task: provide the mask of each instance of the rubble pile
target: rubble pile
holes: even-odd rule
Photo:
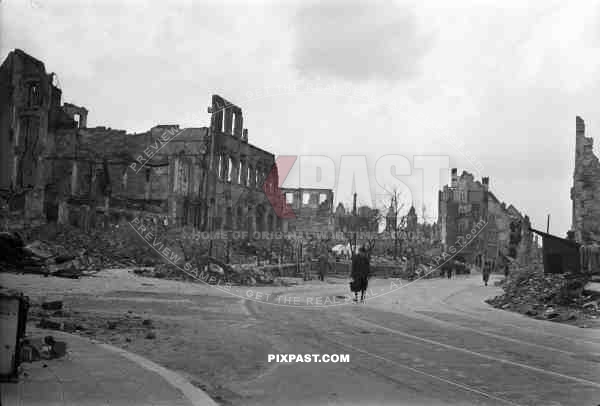
[[[21,362],[33,362],[43,360],[49,360],[64,357],[67,352],[67,346],[65,342],[61,341],[56,341],[53,336],[46,336],[44,337],[28,338],[23,341],[20,348],[20,353],[19,355]]]
[[[104,338],[111,341],[123,339],[128,343],[135,339],[153,339],[157,337],[156,329],[158,323],[153,320],[129,310],[123,314],[115,313],[105,314],[81,312],[67,304],[63,305],[62,299],[49,302],[33,302],[27,319],[41,329],[54,330],[97,338]],[[44,354],[40,349],[39,342],[31,341],[26,344],[35,348],[27,348],[22,357],[27,361],[33,361],[44,358]],[[51,358],[58,355],[45,351]],[[59,354],[62,352],[55,349],[54,352]]]
[[[62,226],[50,234],[42,231],[30,233],[33,238],[40,241],[33,244],[45,245],[54,256],[72,256],[81,259],[81,267],[91,269],[121,268],[130,266],[155,265],[161,261],[151,248],[139,238],[132,238],[131,231],[124,227],[120,228],[114,227],[107,229],[93,229],[88,232],[84,232],[79,228],[67,226]]]
[[[586,275],[558,274],[544,274],[542,270],[534,266],[530,266],[517,271],[502,282],[504,294],[488,300],[489,304],[498,308],[516,311],[533,317],[561,321],[572,321],[582,318],[595,318],[599,315],[598,306],[589,305],[597,302],[598,297],[593,293],[584,289],[589,279]]]
[[[257,265],[235,265],[231,267],[233,271],[232,278],[232,282],[242,285],[254,286],[256,285],[273,284],[275,280],[275,275],[279,275],[279,267],[275,265],[255,266]]]
[[[245,264],[227,265],[215,259],[211,259],[208,263],[208,267],[202,266],[198,266],[198,277],[194,276],[195,272],[194,269],[186,270],[171,264],[160,264],[154,267],[136,268],[132,272],[140,276],[183,281],[202,281],[211,284],[216,284],[231,283],[231,284],[252,286],[261,285],[288,285],[281,276],[280,265],[268,265],[258,266],[254,264]]]
[[[43,226],[29,230],[25,233],[9,232],[0,233],[0,270],[33,273],[73,278],[77,278],[87,273],[109,268],[122,268],[134,266],[145,266],[158,264],[162,261],[151,248],[140,239],[131,237],[129,230],[116,228],[93,230],[86,232],[74,227],[66,226]]]

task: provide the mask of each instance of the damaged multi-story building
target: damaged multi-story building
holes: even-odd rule
[[[287,203],[293,211],[295,218],[286,220],[283,231],[302,233],[324,233],[328,232],[333,233],[335,230],[335,224],[333,210],[334,195],[332,189],[310,188],[282,188]]]
[[[279,193],[275,155],[249,143],[247,129],[243,128],[243,113],[241,108],[216,95],[212,98],[210,127],[181,128],[177,125],[158,125],[146,132],[134,134],[105,127],[87,128],[88,109],[67,103],[61,104],[62,93],[54,81],[54,73],[47,74],[43,63],[19,49],[10,53],[0,68],[0,82],[2,99],[0,115],[0,190],[8,203],[9,223],[25,219],[30,224],[49,220],[86,227],[125,222],[142,215],[163,223],[179,226],[189,225],[202,230],[276,231],[284,228],[283,221],[275,212],[286,209],[283,193]],[[268,196],[282,196],[270,202]]]
[[[3,202],[3,212],[6,217],[3,221],[8,224],[17,223],[39,223],[44,217],[45,209],[44,205],[47,181],[46,176],[52,163],[44,158],[52,148],[52,133],[61,128],[74,128],[79,124],[60,106],[61,92],[55,83],[55,75],[46,73],[43,63],[20,50],[11,52],[0,67],[0,192]]]
[[[594,154],[593,147],[593,138],[585,136],[585,122],[581,117],[576,116],[575,166],[573,180],[573,186],[571,190],[572,208],[572,229],[576,241],[582,245],[600,244],[600,163],[598,157]]]
[[[56,83],[55,73],[47,73],[43,62],[18,49],[10,53],[0,68],[0,80],[2,103],[0,113],[0,195],[9,206],[2,212],[9,213],[3,228],[19,228],[51,221],[87,228],[127,222],[139,217],[152,222],[175,228],[188,227],[203,231],[242,231],[254,236],[256,232],[312,232],[335,231],[332,189],[291,188],[280,189],[275,155],[250,143],[241,108],[218,95],[213,95],[209,109],[210,125],[206,127],[182,128],[176,124],[161,124],[139,134],[103,126],[87,127],[89,109],[69,103],[62,103],[62,91]]]
[[[495,264],[501,264],[504,258],[509,257],[527,264],[531,258],[530,252],[533,242],[533,237],[530,231],[530,222],[528,216],[523,215],[512,205],[507,206],[496,197],[489,189],[489,177],[483,177],[481,181],[476,181],[473,175],[464,170],[459,178],[457,168],[452,168],[451,173],[451,185],[445,185],[439,193],[438,227],[443,250],[449,253],[456,254],[457,259],[480,266],[487,260]],[[519,238],[514,239],[517,233]]]

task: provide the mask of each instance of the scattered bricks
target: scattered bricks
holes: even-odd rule
[[[152,331],[151,331],[147,333],[145,337],[147,339],[155,339],[156,337],[156,333]]]
[[[70,317],[70,314],[67,312],[63,310],[57,310],[52,313],[53,318],[54,317],[61,317],[65,318],[66,317]]]
[[[75,256],[69,255],[60,255],[55,258],[55,263],[58,264],[63,264],[63,263],[71,261],[75,259]]]
[[[560,316],[560,314],[552,308],[548,308],[544,313],[544,317],[547,319],[551,320],[556,318]]]
[[[61,324],[61,330],[64,331],[71,333],[76,331],[78,326],[75,323],[71,322],[64,322],[62,323]]]
[[[111,321],[109,323],[108,321],[107,327],[109,330],[113,330],[116,329],[117,325],[117,322]]]
[[[52,301],[50,302],[46,302],[42,303],[42,308],[45,310],[61,310],[63,306],[63,302],[61,301]]]
[[[24,344],[21,348],[20,357],[20,362],[32,362],[36,361],[40,359],[39,355],[35,350],[34,348],[28,345]]]
[[[61,330],[61,323],[48,319],[42,318],[44,319],[41,319],[37,326],[37,327],[45,329]]]
[[[65,356],[67,351],[67,344],[64,342],[60,341],[56,341],[52,346],[52,354],[55,358],[59,358]]]
[[[144,319],[142,323],[142,325],[149,327],[151,327],[153,325],[152,320],[148,319]]]

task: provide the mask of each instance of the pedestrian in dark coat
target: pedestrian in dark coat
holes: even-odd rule
[[[364,302],[365,293],[368,287],[368,281],[370,274],[370,262],[365,248],[361,246],[359,253],[352,259],[352,268],[351,273],[352,281],[350,284],[351,289],[355,294],[355,301],[358,302],[358,293],[361,292],[361,302]]]
[[[488,262],[486,262],[483,270],[482,275],[485,286],[487,286],[491,272],[491,264]]]
[[[329,260],[329,256],[327,252],[323,253],[322,253],[319,259],[319,280],[324,281],[328,271],[332,268],[332,266]]]

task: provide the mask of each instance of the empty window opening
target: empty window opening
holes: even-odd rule
[[[32,84],[29,86],[28,99],[28,106],[33,107],[38,106],[40,103],[40,90],[38,84]]]
[[[227,162],[228,163],[227,170],[227,181],[230,182],[232,181],[233,166],[233,162],[231,158],[229,158]]]

